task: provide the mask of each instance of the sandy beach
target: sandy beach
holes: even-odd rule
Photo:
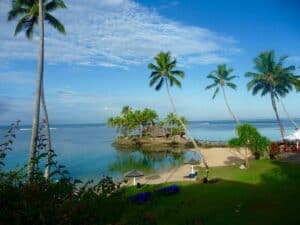
[[[241,149],[240,151],[231,148],[225,147],[227,148],[216,148],[200,149],[210,168],[211,167],[225,166],[234,165],[241,165],[244,161],[245,155],[245,150]],[[187,176],[191,171],[191,165],[184,164],[184,165],[174,168],[173,168],[166,172],[158,174],[150,174],[140,178],[136,181],[142,184],[158,184],[166,182],[179,181],[194,181],[197,179],[185,178],[186,174]],[[200,171],[204,169],[203,163],[198,166],[195,166],[194,169]],[[247,156],[250,157],[250,155]]]

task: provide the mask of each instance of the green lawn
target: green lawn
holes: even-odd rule
[[[224,225],[242,224],[245,225],[265,225],[269,224],[292,225],[300,224],[300,165],[282,163],[266,160],[251,162],[249,170],[241,170],[236,166],[215,168],[211,168],[210,173],[210,179],[214,178],[216,182],[208,184],[192,183],[178,183],[181,188],[181,192],[174,196],[155,196],[148,202],[142,205],[137,205],[129,202],[124,209],[120,219],[115,219],[123,224],[137,225],[142,224],[173,224],[186,225],[190,224],[215,225],[219,224]],[[140,189],[133,187],[126,189],[126,195],[155,189],[168,184],[157,186],[145,186]]]

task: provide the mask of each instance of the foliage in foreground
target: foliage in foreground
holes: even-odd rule
[[[15,131],[18,125],[12,124],[7,133],[5,142],[0,145],[0,224],[26,224],[35,225],[54,224],[58,225],[73,224],[108,224],[114,221],[120,214],[123,209],[123,195],[119,185],[122,183],[115,183],[111,177],[104,177],[97,183],[90,181],[84,184],[79,180],[73,179],[69,176],[67,171],[64,166],[58,164],[53,159],[52,169],[49,179],[45,179],[39,163],[47,154],[40,151],[46,146],[43,143],[44,139],[40,138],[39,146],[34,168],[33,179],[29,183],[26,171],[27,165],[17,170],[11,170],[7,172],[4,170],[5,164],[5,158],[8,152],[12,150],[12,145],[16,136]]]
[[[229,140],[229,146],[234,148],[238,148],[243,147],[250,150],[253,155],[254,155],[256,159],[258,159],[266,155],[267,152],[269,152],[271,144],[270,140],[260,134],[255,127],[249,124],[239,124],[241,125],[237,125],[236,130],[238,137],[233,139]]]

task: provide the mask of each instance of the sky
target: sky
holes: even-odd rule
[[[260,52],[273,49],[277,56],[289,55],[286,65],[300,66],[300,0],[217,0],[213,1],[201,0],[78,0],[65,0],[68,9],[52,13],[66,26],[66,35],[59,34],[46,23],[45,30],[45,68],[44,77],[46,98],[50,123],[100,123],[106,121],[108,117],[118,114],[124,105],[128,105],[136,109],[148,107],[156,110],[162,117],[172,110],[165,88],[158,92],[148,86],[150,72],[146,65],[153,62],[153,58],[159,51],[170,51],[173,57],[177,59],[179,69],[185,71],[185,77],[182,81],[182,88],[172,88],[172,94],[179,113],[189,120],[216,120],[231,119],[221,95],[212,100],[212,90],[206,92],[205,87],[211,82],[205,77],[220,64],[225,63],[234,69],[233,75],[240,76],[235,82],[238,86],[237,90],[226,90],[230,105],[237,116],[241,119],[275,118],[269,97],[252,96],[246,89],[247,80],[244,76],[245,72],[254,71],[253,60]],[[35,80],[37,76],[38,42],[38,31],[35,31],[35,38],[29,42],[22,33],[17,36],[13,35],[16,22],[7,22],[7,13],[10,8],[11,0],[0,0],[0,125],[5,125],[19,119],[25,124],[30,124],[32,120],[35,89]],[[299,93],[292,92],[284,100],[287,109],[293,117],[300,117],[299,102]],[[285,117],[280,107],[281,116]]]

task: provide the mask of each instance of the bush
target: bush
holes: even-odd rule
[[[237,125],[236,130],[236,132],[238,136],[237,138],[234,138],[229,141],[229,146],[232,147],[244,147],[250,150],[255,157],[257,159],[258,159],[266,155],[267,152],[269,152],[271,144],[270,140],[260,134],[255,127],[249,124],[240,124],[242,125]]]
[[[0,145],[0,224],[10,225],[11,224],[46,225],[54,224],[58,225],[73,224],[110,224],[116,222],[116,218],[119,218],[125,206],[125,201],[122,190],[119,183],[115,183],[111,177],[103,177],[98,183],[94,184],[90,181],[82,185],[80,180],[70,178],[64,166],[58,164],[54,160],[52,166],[53,170],[49,179],[46,180],[43,176],[43,172],[39,166],[39,161],[47,155],[41,151],[44,144],[39,144],[38,155],[35,161],[35,169],[33,179],[30,183],[27,182],[26,165],[19,170],[14,170],[7,172],[3,170],[5,164],[4,162],[7,152],[12,150],[11,146],[15,137],[14,133],[17,127],[14,123],[9,129],[7,136],[6,134],[7,141]]]

